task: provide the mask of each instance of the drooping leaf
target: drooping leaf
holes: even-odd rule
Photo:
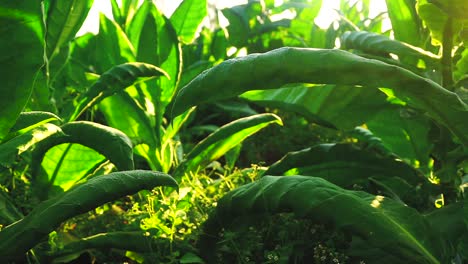
[[[82,25],[94,1],[95,0],[74,0],[70,1],[49,1],[50,5],[48,9],[46,23],[46,38],[47,54],[49,62],[50,63],[58,53],[60,48],[67,42],[72,40]]]
[[[371,54],[382,55],[380,54],[387,55],[391,53],[399,56],[400,57],[407,57],[407,56],[429,60],[437,60],[438,56],[422,49],[411,45],[406,43],[391,39],[383,35],[378,34],[370,32],[362,31],[355,31],[353,32],[349,31],[342,34],[341,39],[342,43],[346,49],[354,49],[361,50]]]
[[[33,177],[38,175],[42,161],[47,151],[53,147],[63,143],[75,143],[80,144],[95,150],[103,155],[108,159],[120,170],[128,170],[133,169],[133,157],[132,144],[129,138],[123,133],[116,129],[95,123],[86,121],[79,121],[65,124],[61,127],[62,132],[56,133],[38,143],[33,153],[32,173]]]
[[[47,123],[34,128],[21,134],[14,137],[0,144],[0,165],[7,167],[13,164],[16,160],[17,156],[28,150],[28,149],[36,144],[40,141],[54,134],[62,132],[61,131],[60,127],[56,126],[57,125]]]
[[[439,122],[445,125],[464,145],[468,147],[468,121],[468,106],[455,94],[445,89],[429,79],[423,78],[405,69],[378,61],[368,59],[340,50],[305,49],[285,47],[262,54],[253,54],[243,57],[228,60],[204,72],[179,91],[175,99],[173,114],[177,115],[194,105],[236,96],[249,90],[278,88],[287,83],[323,83],[347,85],[364,85],[370,87],[382,87],[391,88],[398,98],[426,112]],[[224,93],[212,92],[222,88]]]
[[[204,18],[207,16],[207,0],[184,0],[177,8],[171,16],[170,20],[177,34],[181,39],[184,43],[190,43],[194,40],[196,32]]]
[[[102,75],[94,85],[89,88],[87,92],[82,95],[77,106],[74,107],[75,109],[69,120],[74,120],[82,114],[87,109],[98,103],[105,98],[134,84],[139,78],[146,77],[167,76],[167,74],[161,69],[153,65],[144,63],[125,63],[114,67]]]
[[[3,139],[15,122],[18,116],[28,101],[32,92],[36,75],[43,64],[43,35],[41,9],[41,1],[6,1],[0,8],[0,40],[0,64],[9,67],[4,67],[0,72],[0,78],[3,82],[0,86],[0,140]]]
[[[219,158],[246,138],[269,125],[275,123],[282,125],[281,119],[277,116],[273,114],[259,114],[253,116],[242,118],[225,125],[218,129],[203,140],[194,147],[191,152],[187,155],[185,160],[180,164],[174,173],[175,176],[180,176],[187,172],[194,171],[207,165],[211,162]]]
[[[219,201],[216,209],[206,222],[204,232],[200,242],[202,255],[210,259],[216,252],[218,235],[222,228],[228,228],[237,218],[263,214],[271,214],[285,212],[292,212],[298,217],[305,217],[324,224],[331,225],[352,235],[353,241],[359,239],[365,241],[368,251],[361,251],[359,257],[365,261],[374,253],[374,248],[379,250],[382,263],[392,263],[385,260],[388,254],[402,263],[412,262],[417,263],[445,263],[449,260],[451,252],[443,246],[442,240],[423,216],[415,210],[382,196],[376,196],[363,192],[345,190],[320,178],[300,176],[280,177],[265,176],[258,181],[241,187],[227,194]],[[353,242],[347,251],[347,255],[353,256]]]
[[[10,133],[16,132],[23,133],[28,131],[36,127],[52,121],[62,121],[58,116],[54,114],[49,112],[35,111],[31,111],[29,112],[22,112],[19,116],[14,126],[10,129]]]
[[[64,221],[74,216],[84,213],[101,205],[119,198],[125,195],[132,194],[141,190],[146,189],[150,190],[157,186],[171,186],[177,188],[177,184],[173,178],[166,174],[158,172],[150,171],[135,170],[131,171],[116,172],[106,175],[93,178],[61,195],[43,202],[34,208],[33,211],[21,220],[4,228],[0,233],[0,254],[5,261],[21,258],[24,253],[30,249],[56,228]]]

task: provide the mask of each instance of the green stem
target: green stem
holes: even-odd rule
[[[452,63],[452,59],[453,37],[453,27],[452,29],[453,23],[452,18],[448,18],[446,22],[443,34],[442,45],[442,57],[441,61],[442,67],[442,86],[449,90],[453,91],[453,86]]]

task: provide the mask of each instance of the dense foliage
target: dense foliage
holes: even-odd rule
[[[386,0],[387,12],[370,19],[369,0],[341,1],[339,19],[323,30],[313,22],[322,8],[322,0],[255,1],[217,11],[204,0],[184,0],[168,18],[152,1],[111,0],[113,19],[100,14],[99,33],[76,36],[93,4],[93,0],[37,0],[33,1],[6,1],[0,5],[0,61],[5,67],[0,73],[0,200],[0,262],[5,263],[399,263],[466,263],[468,259],[468,199],[465,193],[468,182],[468,2],[460,0]],[[386,16],[392,24],[389,31],[381,32]],[[220,22],[223,16],[230,23],[226,26]]]

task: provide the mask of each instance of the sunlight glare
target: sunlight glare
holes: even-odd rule
[[[370,205],[375,208],[379,208],[380,206],[382,201],[383,201],[385,197],[383,196],[377,195],[371,203]]]

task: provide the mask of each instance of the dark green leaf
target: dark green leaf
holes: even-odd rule
[[[62,131],[46,138],[39,143],[33,153],[33,157],[32,172],[33,176],[38,175],[42,161],[48,150],[57,145],[64,143],[77,143],[93,149],[100,153],[110,160],[119,170],[126,170],[133,169],[133,154],[131,140],[123,133],[116,129],[95,123],[86,121],[68,123],[61,127]]]

